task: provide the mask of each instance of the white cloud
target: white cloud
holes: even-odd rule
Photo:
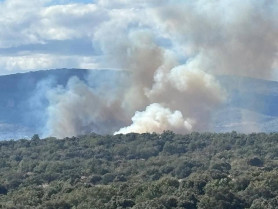
[[[49,56],[45,55],[28,55],[30,56],[26,56],[6,57],[0,57],[0,65],[2,69],[7,69],[11,71],[16,70],[29,70],[42,69],[47,68],[53,64],[52,60]]]
[[[108,17],[105,10],[101,9],[97,5],[93,4],[82,5],[76,4],[71,4],[69,5],[57,5],[44,8],[41,13],[41,18],[39,22],[34,27],[34,29],[42,38],[47,39],[63,40],[65,39],[78,38],[86,36],[92,36],[94,30],[101,22],[105,21]]]
[[[26,54],[28,55],[14,56],[4,56],[0,57],[0,69],[7,69],[1,72],[1,74],[7,74],[16,72],[20,72],[34,70],[38,70],[58,68],[85,68],[89,69],[93,68],[97,68],[98,66],[94,57],[82,56],[58,56],[47,54]]]
[[[0,48],[1,52],[0,59],[0,63],[1,69],[0,74],[12,73],[25,70],[35,70],[51,68],[68,67],[95,67],[93,49],[92,56],[69,56],[70,52],[67,52],[67,55],[60,54],[53,55],[51,48],[54,45],[47,45],[50,47],[43,47],[50,51],[44,50],[43,53],[34,49],[31,45],[34,44],[45,46],[51,42],[48,41],[57,41],[72,40],[72,43],[78,44],[78,40],[86,40],[91,39],[95,31],[99,24],[109,19],[109,14],[107,10],[102,8],[96,4],[90,3],[91,4],[74,3],[62,5],[55,5],[55,1],[47,0],[30,0],[26,1],[18,0],[7,0],[0,3]],[[61,42],[60,46],[66,50],[58,50],[61,52],[66,51],[69,47],[67,42]],[[14,51],[14,54],[9,54],[9,51]],[[25,51],[19,51],[23,47]],[[14,48],[18,50],[8,50]],[[84,50],[88,51],[88,47]],[[71,48],[68,50],[75,50]]]
[[[0,3],[0,11],[1,15],[0,20],[0,63],[2,68],[0,74],[12,73],[20,71],[46,69],[46,68],[75,67],[90,68],[97,67],[94,56],[93,46],[97,48],[101,43],[102,38],[96,38],[107,36],[108,33],[112,36],[117,36],[117,33],[122,34],[123,31],[133,27],[150,27],[151,20],[147,18],[145,11],[141,6],[143,1],[133,2],[125,0],[119,1],[99,1],[95,3],[81,3],[84,1],[64,1],[42,0],[30,0],[26,1],[18,0],[6,0]],[[67,44],[70,43],[78,44],[78,40],[87,40],[90,39],[96,41],[92,45],[92,55],[88,56],[90,52],[86,46],[86,57],[80,55],[79,57],[74,53],[68,52],[64,54],[67,50],[75,50]],[[53,49],[56,49],[51,41],[60,41],[60,46],[66,50],[60,50],[53,56]],[[109,67],[104,63],[100,63],[104,66]],[[72,42],[62,42],[67,40]],[[80,46],[77,50],[80,52]],[[72,53],[72,57],[68,56]],[[43,51],[39,50],[43,48]]]
[[[0,21],[0,47],[8,47],[23,44],[32,43],[36,43],[40,41],[32,33],[28,33],[29,28],[38,18],[38,14],[42,4],[38,4],[42,1],[29,1],[24,5],[23,1],[17,0],[8,0],[1,3],[0,8],[0,14],[1,12]],[[35,4],[30,5],[31,2]]]
[[[17,46],[22,44],[41,43],[47,40],[62,40],[87,36],[91,36],[94,32],[94,28],[98,26],[99,23],[105,21],[108,17],[105,11],[94,4],[80,4],[58,5],[54,5],[46,6],[46,1],[28,0],[30,1],[14,0],[7,0],[1,4],[0,14],[1,12],[0,23],[0,47],[6,47]]]

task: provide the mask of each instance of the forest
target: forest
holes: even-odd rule
[[[278,133],[261,133],[243,134],[235,132],[225,133],[201,133],[195,132],[185,135],[179,135],[169,131],[165,131],[161,134],[152,133],[138,134],[132,133],[124,135],[99,135],[94,133],[82,136],[59,139],[52,137],[41,139],[36,134],[30,139],[0,141],[0,208],[9,209],[117,209],[125,208],[142,209],[166,209],[170,208],[203,209],[276,209],[278,204]]]

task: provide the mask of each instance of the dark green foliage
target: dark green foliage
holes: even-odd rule
[[[249,165],[254,166],[260,167],[264,165],[263,164],[262,160],[258,159],[260,158],[255,157],[251,159],[248,161],[248,163]]]
[[[222,134],[206,133],[193,133],[186,135],[177,135],[169,130],[160,135],[154,133],[118,135],[114,136],[102,136],[94,134],[84,136],[61,139],[52,138],[40,139],[38,135],[34,135],[31,140],[5,141],[0,141],[0,208],[15,209],[27,209],[31,208],[46,209],[59,208],[63,209],[72,208],[76,209],[91,208],[118,209],[122,208],[151,209],[185,208],[190,209],[239,209],[244,208],[257,209],[266,208],[273,209],[278,207],[278,134],[274,133],[268,134],[263,133],[246,135],[234,132]]]
[[[1,185],[0,186],[0,195],[6,195],[8,191],[5,186]]]

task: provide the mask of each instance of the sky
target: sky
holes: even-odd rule
[[[174,53],[178,60],[184,63],[199,52],[201,48],[205,51],[209,47],[210,52],[220,47],[231,49],[230,57],[242,53],[242,57],[232,57],[232,63],[236,59],[244,63],[248,58],[250,63],[259,55],[250,51],[261,51],[259,56],[268,56],[272,60],[267,60],[271,65],[271,78],[277,80],[278,75],[277,70],[278,63],[277,58],[277,35],[277,0],[266,1],[250,0],[242,2],[238,0],[231,1],[208,1],[204,0],[190,1],[170,0],[172,1],[142,0],[133,1],[127,0],[0,0],[0,75],[35,70],[58,68],[84,68],[88,69],[105,68],[118,68],[115,63],[107,65],[107,58],[102,57],[105,53],[103,49],[105,38],[100,36],[106,36],[103,32],[115,34],[115,39],[120,39],[123,32],[129,33],[133,28],[142,30],[147,29],[151,32],[157,44]],[[239,41],[246,43],[249,36],[250,43],[234,47]],[[260,66],[255,65],[250,67],[265,67],[264,63]],[[250,49],[246,55],[246,48]],[[216,47],[211,47],[213,43]],[[254,43],[257,40],[259,44]],[[249,75],[253,73],[245,73]]]
[[[105,5],[101,6],[96,4],[91,0],[57,0],[53,1],[49,0],[1,0],[0,5],[0,75],[35,70],[58,68],[84,68],[93,69],[97,67],[97,59],[98,53],[93,47],[93,36],[99,24],[107,19],[109,15]]]

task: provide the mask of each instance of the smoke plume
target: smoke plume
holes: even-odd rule
[[[132,132],[140,133],[151,132],[157,132],[159,133],[170,128],[177,133],[182,133],[191,131],[193,126],[194,122],[189,119],[184,120],[182,113],[179,111],[172,112],[169,108],[166,108],[161,105],[157,103],[153,103],[147,107],[145,111],[141,112],[136,112],[132,119],[132,125],[122,128],[114,134],[118,134],[120,133],[124,134]]]
[[[110,101],[104,97],[102,97],[100,93],[96,93],[82,81],[76,77],[72,77],[68,83],[66,89],[58,88],[49,92],[48,95],[49,101],[51,102],[48,108],[49,119],[47,123],[47,132],[59,137],[72,136],[79,134],[84,134],[94,132],[105,134],[117,129],[119,125],[122,125],[124,117],[121,113],[123,113],[119,103],[114,100]]]
[[[277,62],[278,28],[278,6],[276,0],[264,1],[216,1],[196,0],[198,1],[141,1],[133,4],[132,1],[125,1],[113,9],[101,0],[98,5],[110,10],[110,19],[106,21],[95,31],[93,39],[94,46],[102,53],[99,65],[105,68],[112,68],[124,73],[115,79],[116,86],[112,89],[104,86],[97,90],[91,87],[89,78],[88,84],[75,78],[71,79],[66,88],[60,87],[49,92],[49,101],[47,130],[50,135],[61,137],[76,135],[90,132],[124,134],[131,132],[162,132],[167,129],[180,133],[187,133],[193,131],[204,131],[210,129],[211,114],[224,102],[227,96],[218,81],[216,75],[228,74],[271,79]]]

